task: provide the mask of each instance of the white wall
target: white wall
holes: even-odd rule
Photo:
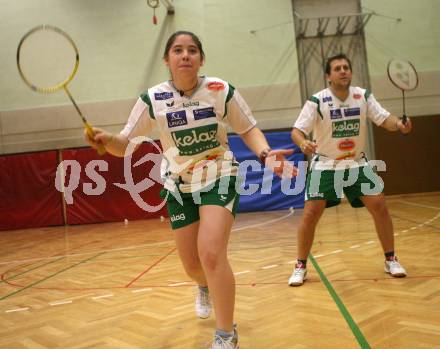
[[[20,80],[15,63],[16,47],[23,34],[34,26],[45,23],[61,27],[73,37],[80,51],[80,68],[69,88],[83,111],[93,124],[115,131],[121,129],[137,96],[148,87],[169,78],[161,59],[166,38],[174,31],[184,29],[196,32],[202,40],[207,58],[202,74],[217,76],[229,81],[241,91],[252,108],[261,128],[266,129],[291,127],[301,107],[297,83],[298,77],[291,0],[174,0],[175,16],[167,16],[163,5],[157,11],[159,25],[152,26],[152,11],[143,0],[0,0],[0,153],[10,153],[84,145],[80,119],[62,91],[51,95],[41,95],[32,91]],[[393,112],[399,113],[400,94],[387,80],[385,72],[388,60],[395,56],[411,59],[422,73],[420,87],[409,95],[408,115],[440,114],[439,72],[440,2],[436,0],[413,1],[409,0],[362,0],[363,6],[383,14],[404,18],[400,23],[375,15],[367,26],[366,35],[368,58],[374,93]]]

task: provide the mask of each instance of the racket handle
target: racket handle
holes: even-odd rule
[[[93,129],[90,124],[86,122],[85,124],[84,124],[88,134],[89,138],[94,139],[95,133],[93,130]],[[101,156],[105,154],[106,152],[106,150],[103,144],[97,144],[97,153]]]
[[[406,125],[407,121],[407,117],[405,113],[404,115],[403,113],[402,120],[403,125]]]

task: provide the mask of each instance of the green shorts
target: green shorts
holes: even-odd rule
[[[230,211],[234,217],[238,207],[239,199],[239,195],[236,190],[236,176],[230,177],[223,177],[202,190],[194,193],[183,193],[179,191],[178,193],[173,193],[165,189],[161,190],[161,197],[167,199],[167,208],[171,223],[172,229],[178,229],[195,222],[199,220],[199,207],[205,205],[214,205],[224,207]]]
[[[326,207],[331,207],[340,204],[343,192],[353,208],[364,207],[360,197],[368,195],[377,195],[383,192],[384,185],[382,179],[379,177],[371,166],[367,165],[360,167],[342,170],[317,170],[312,167],[309,171],[307,178],[306,191],[306,200],[326,200]]]

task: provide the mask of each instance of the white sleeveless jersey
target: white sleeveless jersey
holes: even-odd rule
[[[191,96],[180,95],[170,81],[166,81],[151,88],[139,97],[130,115],[127,123],[121,133],[129,139],[139,136],[149,136],[154,128],[157,127],[164,154],[162,166],[166,189],[174,191],[177,184],[182,192],[194,192],[210,184],[222,176],[237,175],[238,165],[229,150],[227,134],[227,124],[237,134],[245,133],[256,125],[250,109],[239,93],[228,83],[220,79],[212,77],[200,77],[198,86]]]
[[[294,125],[294,127],[300,130],[307,135],[313,131],[313,137],[317,144],[317,153],[324,155],[324,158],[335,160],[361,160],[364,151],[367,134],[367,117],[371,119],[377,126],[381,125],[390,114],[380,105],[369,91],[358,87],[350,87],[348,98],[344,101],[340,100],[327,88],[313,95],[305,104],[299,116]]]

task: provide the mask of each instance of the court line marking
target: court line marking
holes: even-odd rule
[[[406,221],[416,224],[416,225],[402,231],[402,232],[406,232],[410,230],[414,230],[424,226],[432,228],[436,230],[440,230],[440,228],[436,226],[431,225],[430,223],[431,223],[435,220],[440,217],[440,211],[437,215],[426,221],[422,223],[406,218],[394,215],[393,213],[391,216],[391,217]]]
[[[188,284],[188,282],[178,282],[176,283],[168,284],[169,287],[176,287]]]
[[[53,260],[52,260],[48,262],[37,266],[20,273],[14,275],[8,278],[5,278],[5,276],[11,269],[8,270],[1,274],[1,277],[0,284],[2,283],[6,283],[7,281],[12,280],[18,277],[36,269],[43,267],[49,264],[54,263],[60,260],[66,258],[64,257],[60,257],[60,258]]]
[[[247,229],[258,227],[277,222],[286,218],[294,214],[295,210],[292,208],[286,215],[267,221],[258,223],[251,225],[246,226],[232,229],[231,232],[234,232]]]
[[[98,253],[98,252],[105,253],[135,249],[145,247],[150,247],[159,245],[172,243],[175,240],[170,240],[154,243],[144,244],[112,249],[98,250],[88,252],[71,254],[60,255],[49,257],[43,257],[27,259],[20,259],[9,261],[4,262],[0,262],[0,265],[13,264],[31,262],[45,260],[50,260],[60,258],[74,257],[81,256]],[[231,232],[240,231],[246,229],[258,227],[277,222],[286,218],[294,214],[295,210],[291,209],[288,214],[268,221],[246,226],[231,229]]]
[[[100,253],[105,253],[118,251],[122,251],[140,248],[145,247],[150,247],[164,244],[168,244],[174,241],[173,240],[164,241],[155,243],[146,244],[130,246],[120,248],[100,250],[96,250],[87,252],[70,254],[59,255],[48,257],[42,257],[27,259],[21,259],[3,262],[0,262],[0,265],[15,264],[22,263],[39,261],[44,260],[51,260],[59,258],[76,257],[80,257],[86,255]]]
[[[153,289],[149,288],[143,288],[139,289],[133,290],[130,292],[134,293],[137,293],[150,291]]]
[[[262,226],[276,222],[284,219],[294,214],[295,210],[292,208],[290,208],[288,213],[280,217],[267,221],[262,222],[255,224],[237,228],[230,231],[236,231]],[[50,260],[55,259],[57,261],[63,258],[74,256],[79,256],[91,254],[93,252],[85,252],[87,253],[73,254],[61,256],[57,256],[42,258],[31,259],[25,260],[17,260],[9,262],[0,263],[0,265],[5,264],[9,264],[16,263],[22,261]],[[158,243],[148,244],[141,245],[131,246],[124,248],[111,249],[107,250],[101,250],[102,254],[108,252],[125,250],[134,249],[142,246],[143,247],[167,243],[169,242],[162,242]],[[171,251],[166,255],[162,257],[146,270],[139,275],[128,284],[124,286],[125,288],[129,287],[143,275],[174,251]],[[1,301],[4,298],[0,298]],[[101,289],[100,287],[96,289]]]
[[[272,264],[274,265],[270,265],[262,267],[260,268],[264,270],[265,270],[274,268],[280,266],[277,264]]]
[[[175,251],[176,251],[177,247],[175,247],[170,250],[164,255],[157,260],[151,265],[146,269],[143,271],[131,281],[127,284],[126,283],[125,288],[128,288],[134,283],[138,280],[145,274],[166,258]]]
[[[106,294],[104,295],[96,296],[91,298],[92,300],[96,300],[105,298],[109,298],[115,296],[112,294]]]
[[[61,305],[70,304],[74,302],[71,300],[62,300],[60,301],[54,301],[49,303],[50,306],[57,306]]]
[[[37,281],[30,284],[10,293],[0,297],[0,301],[10,297],[41,283],[55,276],[60,274],[65,271],[69,270],[77,266],[87,262],[104,254],[105,253],[100,253],[96,255],[84,260],[74,264],[55,273]]]
[[[288,217],[294,213],[294,209],[291,208],[289,213],[281,217],[268,221],[260,223],[231,230],[232,231],[236,231],[264,225],[268,224],[284,219]],[[427,222],[431,222],[436,219],[440,216],[440,211],[436,216],[425,222],[420,224],[416,227],[414,226],[409,229],[417,229],[419,227],[425,226]],[[126,250],[136,248],[140,246],[151,246],[151,244],[146,245],[141,245],[109,250],[104,251]],[[142,291],[151,290],[151,288],[144,288],[137,290],[132,290],[133,293],[141,292]],[[436,209],[440,209],[432,206],[414,204],[414,205]],[[250,272],[251,271],[247,270],[246,271],[234,273],[234,275],[238,275],[243,274]],[[271,266],[262,267],[262,269],[267,269],[279,266],[280,265],[269,265]],[[335,250],[329,254],[333,254],[343,252],[343,250]],[[316,258],[322,257],[328,255],[328,254],[320,254],[313,257]],[[360,247],[360,245],[354,245],[349,248],[355,248]],[[371,244],[376,241],[369,241],[363,244]],[[176,283],[180,285],[188,284],[188,282]],[[292,264],[297,261],[290,261],[285,264]],[[69,304],[73,301],[65,301],[67,302],[62,304]],[[28,310],[30,308],[17,308],[22,309]],[[401,231],[407,233],[408,229]],[[148,269],[142,273],[139,277],[145,273]],[[166,254],[168,255],[161,257],[164,258],[170,254]],[[63,256],[58,259],[66,258]],[[79,264],[85,262],[85,261],[78,263]],[[10,312],[14,311],[14,309],[11,311],[5,311]],[[82,254],[75,254],[78,255],[84,255]],[[51,257],[52,259],[57,257]],[[407,204],[412,204],[411,202]],[[88,252],[84,254],[89,254]],[[1,300],[5,298],[0,298]],[[369,348],[368,346],[364,348]],[[164,242],[159,243],[163,244]],[[32,269],[39,268],[37,267]],[[172,285],[170,284],[168,287]],[[151,266],[152,267],[155,265]],[[20,310],[15,310],[18,311]]]
[[[440,207],[436,207],[428,205],[414,203],[403,200],[398,200],[397,202],[409,205],[421,207],[434,209],[439,210],[440,210]]]
[[[312,254],[310,254],[309,257],[315,269],[319,275],[321,280],[324,284],[338,308],[342,315],[346,321],[352,332],[359,344],[362,349],[371,349],[371,348],[365,337],[359,328],[335,290],[319,266]]]
[[[18,312],[25,311],[29,310],[29,307],[25,307],[21,308],[18,308],[7,310],[6,309],[5,313],[9,313]]]

